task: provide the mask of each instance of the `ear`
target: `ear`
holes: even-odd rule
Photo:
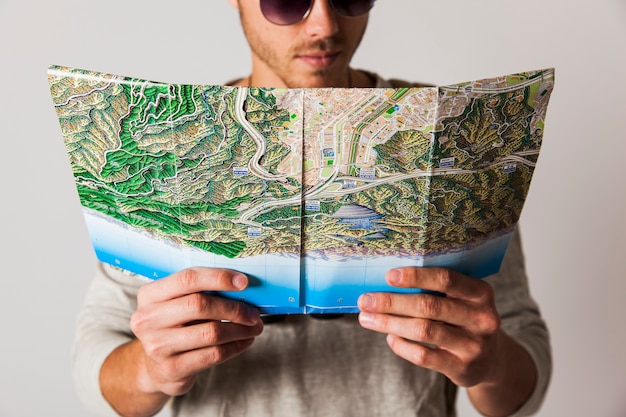
[[[233,8],[238,9],[239,9],[239,1],[237,0],[228,0],[228,1]]]

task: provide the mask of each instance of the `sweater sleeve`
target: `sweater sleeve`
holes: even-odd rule
[[[519,230],[513,236],[499,273],[485,279],[494,287],[497,308],[501,317],[502,329],[527,350],[534,362],[537,370],[537,383],[534,391],[526,402],[513,416],[518,417],[527,416],[535,413],[539,410],[548,388],[552,369],[552,360],[549,333],[546,324],[542,318],[537,303],[532,299],[529,289],[524,263],[524,258]]]
[[[99,384],[99,375],[102,364],[111,352],[119,346],[133,339],[132,332],[130,328],[130,318],[136,308],[136,297],[137,291],[142,282],[140,278],[123,272],[105,264],[98,264],[95,276],[88,290],[85,300],[77,319],[75,337],[72,349],[72,362],[74,383],[80,400],[89,410],[97,415],[106,416],[114,416],[118,415],[103,397]]]

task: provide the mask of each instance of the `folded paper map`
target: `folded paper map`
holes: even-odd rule
[[[191,266],[231,268],[248,274],[252,285],[243,292],[222,294],[257,306],[265,313],[322,313],[355,312],[358,295],[368,291],[407,291],[387,286],[384,277],[388,269],[404,266],[444,266],[478,278],[497,273],[522,209],[540,151],[547,105],[554,81],[553,68],[446,86],[413,88],[344,88],[286,89],[170,84],[51,65],[48,72],[50,88],[92,243],[99,260],[154,280]]]

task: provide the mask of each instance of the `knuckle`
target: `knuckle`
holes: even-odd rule
[[[142,344],[144,351],[148,357],[155,359],[158,358],[163,358],[167,356],[166,348],[163,343],[157,341],[153,341],[143,342],[142,340]]]
[[[437,296],[432,295],[428,295],[422,298],[422,307],[425,317],[429,318],[433,318],[438,317],[441,311],[441,298]]]
[[[177,283],[181,291],[185,291],[191,288],[198,288],[199,280],[199,275],[198,271],[192,268],[181,271],[177,276]]]
[[[210,303],[208,297],[200,293],[194,293],[186,296],[186,306],[187,310],[193,313],[202,312],[200,311],[205,311],[210,307]]]
[[[206,345],[212,345],[218,343],[221,335],[220,329],[217,322],[210,322],[200,326],[200,327],[198,336],[201,342]]]
[[[214,365],[224,362],[228,357],[227,353],[222,346],[216,346],[206,350],[204,360],[205,364]]]
[[[248,315],[248,308],[245,304],[238,302],[234,302],[231,307],[230,310],[236,319],[239,320],[246,318]]]
[[[417,366],[428,367],[430,349],[417,343],[413,343],[405,339],[398,337],[394,337],[389,344],[390,348],[397,354]]]
[[[414,340],[423,342],[432,340],[433,332],[433,327],[431,321],[422,320],[418,320],[414,323],[412,332],[413,334]]]
[[[488,316],[491,318],[486,321],[487,329],[488,333],[494,333],[498,331],[500,329],[501,325],[501,320],[498,314],[497,313],[493,313]]]
[[[482,332],[488,334],[492,334],[498,331],[501,325],[501,321],[500,317],[496,311],[491,311],[482,313],[480,317],[478,322],[480,323],[480,328]]]
[[[480,356],[483,350],[484,344],[479,340],[471,340],[466,343],[464,347],[465,355],[462,355],[461,360],[462,368],[465,369],[469,368],[470,365],[474,359]]]
[[[439,268],[435,271],[437,271],[436,278],[439,288],[439,290],[445,293],[449,292],[453,285],[453,278],[452,271],[448,269],[444,268]]]

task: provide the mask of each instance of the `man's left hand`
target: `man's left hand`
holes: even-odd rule
[[[359,320],[362,326],[368,329],[387,334],[387,341],[391,349],[399,356],[415,364],[445,374],[455,385],[470,387],[481,383],[497,381],[501,376],[498,361],[498,347],[502,334],[500,330],[500,318],[495,305],[493,288],[487,282],[441,268],[426,268],[407,267],[390,270],[385,277],[391,286],[403,288],[418,288],[443,294],[418,293],[404,294],[383,292],[363,294],[359,299]]]

